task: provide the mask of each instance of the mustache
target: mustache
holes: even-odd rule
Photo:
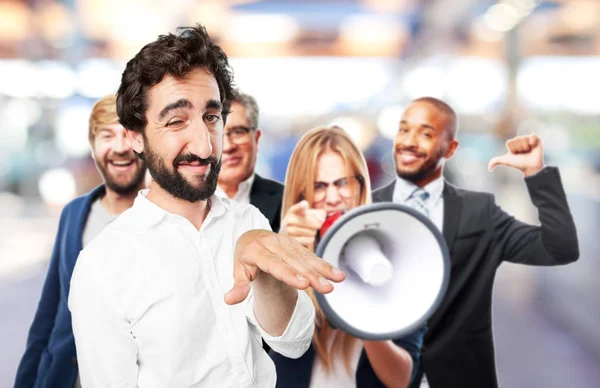
[[[426,153],[420,152],[415,148],[413,147],[401,147],[399,146],[395,148],[395,152],[397,153],[402,152],[410,152],[414,154],[419,157],[426,157],[427,155]]]
[[[181,163],[188,163],[197,162],[201,165],[206,165],[210,164],[214,165],[218,164],[218,160],[212,155],[207,158],[201,158],[194,154],[189,153],[187,154],[178,155],[174,160],[172,164],[177,165]]]

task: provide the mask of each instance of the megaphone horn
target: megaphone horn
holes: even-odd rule
[[[407,206],[391,203],[377,203],[358,207],[342,215],[333,215],[337,220],[324,223],[330,229],[321,231],[316,255],[346,272],[347,276],[343,282],[336,284],[334,291],[328,294],[315,293],[317,302],[331,324],[355,337],[370,340],[383,340],[400,338],[409,334],[423,325],[439,305],[447,289],[450,269],[449,253],[444,238],[436,226],[421,213]]]

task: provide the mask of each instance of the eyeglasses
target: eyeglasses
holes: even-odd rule
[[[332,182],[315,182],[314,187],[313,202],[319,202],[325,199],[327,194],[328,188],[331,185],[335,186],[339,195],[344,199],[350,199],[357,194],[362,194],[364,180],[362,176],[351,176],[338,179]]]
[[[245,127],[241,126],[237,126],[231,130],[224,133],[225,136],[228,137],[230,142],[237,144],[241,144],[247,142],[250,138],[249,134],[254,128]]]

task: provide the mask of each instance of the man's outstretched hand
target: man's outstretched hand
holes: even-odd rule
[[[333,291],[333,284],[329,281],[340,282],[345,279],[345,274],[332,266],[312,253],[293,238],[281,235],[265,230],[252,230],[245,233],[238,239],[234,254],[234,287],[225,294],[225,302],[230,305],[242,302],[249,294],[251,283],[259,276],[270,275],[276,279],[296,289],[305,289],[310,286],[316,291],[323,294]]]

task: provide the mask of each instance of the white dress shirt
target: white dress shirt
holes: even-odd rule
[[[443,227],[444,207],[443,195],[444,181],[443,177],[439,177],[422,188],[429,193],[429,198],[424,202],[427,209],[430,219],[438,228],[441,232]],[[411,182],[398,177],[397,177],[394,189],[393,202],[406,205],[410,196],[418,186]]]
[[[238,190],[236,194],[232,200],[241,204],[250,204],[250,195],[252,186],[255,178],[254,172],[249,178],[241,182],[238,186]],[[228,198],[227,194],[219,187],[217,187],[216,194],[224,198]]]
[[[271,337],[257,323],[254,316],[252,292],[241,304],[230,306],[224,302],[224,295],[233,285],[233,255],[236,242],[240,235],[251,229],[270,229],[268,221],[256,208],[213,196],[209,199],[212,207],[199,231],[184,217],[167,212],[146,198],[147,190],[142,190],[136,199],[133,206],[105,228],[80,254],[72,276],[69,300],[82,386],[86,388],[101,387],[275,387],[276,378],[274,363],[262,348],[261,337],[276,351],[290,358],[300,357],[309,347],[314,328],[314,308],[306,292],[299,292],[293,315],[284,333],[278,337]]]

